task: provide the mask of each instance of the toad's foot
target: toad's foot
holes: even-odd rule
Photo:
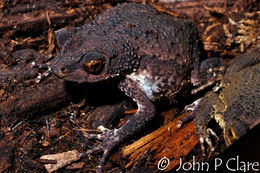
[[[39,73],[35,80],[36,83],[40,83],[42,80],[46,78],[51,74],[52,70],[49,64],[39,64],[34,61],[31,63],[31,67],[41,69],[46,69],[46,71],[42,73]]]
[[[216,138],[216,145],[215,145],[216,147],[219,141],[219,137],[217,135],[212,129],[208,128],[206,129],[204,130],[206,131],[201,132],[199,136],[199,139],[202,152],[203,156],[207,155],[204,153],[206,153],[205,150],[205,144],[208,145],[209,150],[208,154],[209,152],[209,157],[211,154],[215,149],[212,144],[212,142],[210,136],[212,136]]]
[[[109,136],[114,136],[118,130],[119,129],[111,129],[105,128],[105,127],[101,125],[101,126],[98,127],[98,129],[103,133],[99,134],[94,134],[84,135],[89,139],[95,139],[103,141],[105,139]]]
[[[139,117],[140,113],[139,115],[133,117],[129,120],[127,122],[125,125],[118,129],[114,129],[114,130],[107,129],[102,126],[99,127],[99,129],[104,132],[101,134],[93,134],[89,135],[89,138],[102,140],[102,141],[98,146],[91,149],[84,153],[83,152],[81,157],[85,157],[86,156],[95,153],[93,152],[103,151],[103,154],[97,166],[97,172],[99,173],[101,172],[106,160],[108,157],[112,149],[113,149],[126,139],[133,135],[135,133],[140,130],[140,128],[144,126],[145,122],[146,121],[141,118],[145,115],[141,115],[141,117]]]
[[[216,93],[211,92],[206,94],[200,103],[194,111],[195,119],[195,129],[201,145],[202,153],[205,157],[205,145],[209,151],[208,150],[208,154],[209,158],[210,156],[215,149],[212,144],[212,140],[211,142],[212,137],[216,139],[214,142],[215,142],[214,146],[218,146],[219,138],[213,130],[209,128],[209,121],[214,120],[214,116],[216,116],[220,113],[225,109],[225,106],[220,99]],[[220,127],[222,127],[220,123]]]
[[[194,86],[200,86],[197,88],[192,90],[192,94],[196,94],[200,91],[214,84],[218,81],[219,81],[223,74],[224,74],[226,67],[226,65],[223,59],[219,58],[208,58],[210,59],[203,60],[200,64],[199,70],[196,71],[196,69],[193,70],[191,76],[191,82],[193,85]]]
[[[197,108],[199,104],[202,100],[204,98],[201,98],[194,101],[194,102],[190,104],[185,106],[184,111],[185,109],[185,112],[189,111],[193,111]],[[180,128],[182,127],[183,123],[184,123],[194,118],[195,115],[194,112],[189,113],[187,116],[186,116],[180,119],[177,123],[177,127]]]
[[[95,147],[82,154],[82,157],[84,157],[88,155],[95,153],[93,152],[103,151],[103,153],[102,157],[99,162],[97,168],[97,172],[102,172],[102,167],[104,166],[106,159],[109,155],[109,153],[113,148],[119,142],[119,138],[117,138],[117,133],[118,129],[113,129],[113,130],[105,128],[106,127],[100,126],[97,128],[103,132],[100,134],[91,134],[87,136],[90,139],[95,139],[102,140],[102,143]]]
[[[199,127],[201,128],[197,128],[197,130],[201,147],[203,155],[204,156],[206,155],[205,148],[205,144],[208,145],[209,151],[209,157],[211,154],[215,149],[212,144],[211,138],[210,137],[212,136],[216,138],[216,146],[219,141],[219,138],[213,130],[209,128],[205,128],[207,127],[203,125]],[[186,106],[184,107],[185,111],[194,111],[192,112],[178,121],[177,126],[179,129],[182,125],[182,124],[192,119],[196,116],[198,107],[199,105],[203,100],[203,98],[202,98],[195,100],[193,103]]]
[[[102,140],[101,144],[100,144],[96,147],[82,154],[82,157],[93,153],[97,151],[102,151],[104,152],[97,167],[97,172],[102,172],[102,169],[105,163],[106,159],[109,155],[112,149],[113,149],[125,140],[139,131],[144,127],[146,123],[152,119],[155,113],[155,108],[151,101],[149,99],[137,85],[130,79],[126,79],[119,84],[119,88],[124,91],[127,95],[137,102],[138,109],[134,116],[129,119],[123,126],[118,129],[113,130],[107,129],[102,126],[98,128],[104,133],[100,134],[95,134],[89,135],[89,138]]]

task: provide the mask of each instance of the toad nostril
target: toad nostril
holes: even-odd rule
[[[66,68],[59,68],[61,69],[57,69],[53,71],[60,77],[64,77],[68,75],[68,72]]]
[[[61,74],[66,75],[68,73],[67,69],[63,67],[63,68],[60,69],[60,73],[63,73]]]

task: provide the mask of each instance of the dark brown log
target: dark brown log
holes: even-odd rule
[[[0,70],[0,114],[1,118],[10,122],[18,117],[20,117],[19,119],[31,117],[33,115],[40,114],[54,108],[60,107],[71,100],[72,97],[66,92],[66,88],[64,84],[64,81],[52,75],[38,84],[35,81],[36,78],[40,70],[29,65],[32,59],[39,59],[43,57],[36,52],[30,49],[24,49],[26,50],[21,50],[12,54],[17,57],[11,57],[19,62],[18,64],[10,67],[2,64]]]

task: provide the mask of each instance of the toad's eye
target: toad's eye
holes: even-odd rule
[[[104,54],[101,53],[96,51],[90,51],[83,53],[81,60],[81,63],[85,71],[92,74],[97,75],[101,73],[104,67],[105,63],[105,59]]]
[[[97,60],[92,60],[88,62],[86,62],[83,64],[85,71],[93,74],[98,74],[102,71],[104,64],[103,60],[101,59],[95,59]]]

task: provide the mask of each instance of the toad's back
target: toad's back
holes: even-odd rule
[[[116,37],[122,37],[126,38],[139,48],[140,53],[143,53],[153,55],[162,60],[174,59],[180,63],[186,63],[190,62],[192,57],[197,55],[197,42],[196,31],[194,28],[193,23],[187,20],[176,18],[167,14],[160,13],[151,7],[146,5],[134,4],[122,4],[124,5],[119,5],[112,9],[105,12],[95,20],[97,24],[102,26],[103,32],[113,35]]]

